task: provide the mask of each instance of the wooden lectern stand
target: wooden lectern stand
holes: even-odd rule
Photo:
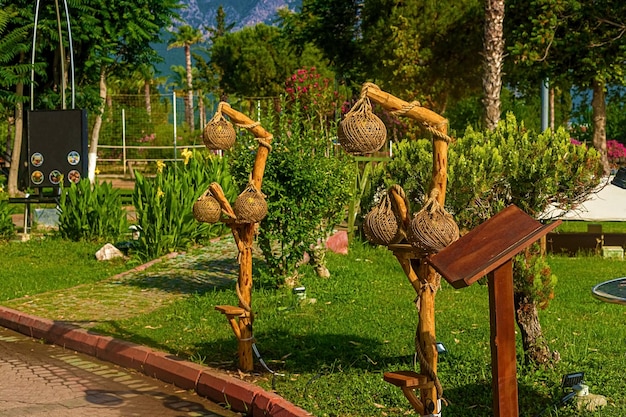
[[[515,315],[513,285],[512,258],[523,250],[561,224],[560,220],[544,226],[515,206],[511,205],[438,253],[427,257],[426,261],[456,289],[467,287],[484,276],[488,275],[492,369],[493,415],[497,417],[519,417],[516,365]]]

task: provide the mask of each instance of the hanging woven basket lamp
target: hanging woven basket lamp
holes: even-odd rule
[[[340,123],[338,131],[338,138],[340,143],[346,152],[355,155],[369,154],[378,151],[386,142],[386,138],[387,132],[385,124],[372,111],[370,99],[363,95],[355,104]]]
[[[437,200],[440,190],[434,189],[422,209],[416,214],[411,222],[408,239],[413,246],[431,253],[436,253],[455,241],[459,238],[459,230],[458,226],[451,215],[441,206]]]
[[[243,223],[258,223],[267,215],[268,209],[267,203],[263,194],[251,183],[250,183],[244,191],[239,195],[235,201],[233,209],[235,213],[238,222]]]
[[[234,145],[236,137],[236,133],[231,123],[223,117],[220,106],[212,119],[208,122],[203,131],[203,141],[206,147],[211,150],[228,150]]]
[[[218,201],[214,197],[209,189],[208,189],[194,202],[192,210],[193,216],[197,221],[205,223],[216,223],[220,220],[221,214],[221,207]]]
[[[366,239],[371,243],[377,245],[382,245],[387,246],[391,244],[397,243],[405,237],[404,231],[399,226],[397,218],[393,210],[389,195],[385,194],[378,205],[374,206],[371,210],[365,217],[363,223],[363,229]]]

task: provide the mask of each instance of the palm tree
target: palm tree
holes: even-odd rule
[[[19,15],[13,6],[0,8],[0,116],[7,120],[6,154],[11,154],[11,158],[8,182],[8,193],[15,196],[18,191],[17,182],[22,136],[23,118],[23,103],[27,100],[24,96],[24,85],[29,83],[29,77],[31,66],[26,61],[26,54],[30,48],[29,38],[33,25],[28,25],[9,30],[7,25]],[[37,64],[35,69],[39,68],[41,64]],[[11,125],[15,127],[11,132]]]
[[[504,54],[504,46],[503,25],[505,8],[505,4],[504,0],[485,0],[484,46],[484,62],[483,85],[484,96],[483,100],[485,109],[485,127],[490,130],[495,129],[500,119],[501,107],[501,101],[500,96],[502,84],[502,69]]]
[[[203,36],[199,29],[195,29],[188,25],[183,25],[178,28],[178,32],[172,33],[175,37],[169,42],[168,49],[181,47],[184,48],[186,67],[186,87],[187,91],[185,103],[185,111],[186,121],[191,131],[195,130],[193,106],[193,81],[192,70],[191,49],[191,45],[198,43],[202,40]]]

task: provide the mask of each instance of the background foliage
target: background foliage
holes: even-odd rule
[[[4,198],[5,194],[2,192],[0,192],[0,241],[8,240],[14,236],[15,232],[15,228],[12,220],[11,213],[8,203],[8,199]]]

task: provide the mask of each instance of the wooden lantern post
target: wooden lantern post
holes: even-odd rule
[[[439,401],[437,371],[438,354],[436,346],[435,321],[435,297],[440,278],[438,273],[423,261],[426,255],[409,245],[389,245],[401,265],[406,275],[419,297],[419,320],[417,334],[419,349],[424,354],[420,356],[421,374],[427,376],[426,381],[420,379],[407,380],[404,375],[396,373],[387,375],[385,379],[393,384],[401,386],[405,395],[415,409],[422,415],[439,414],[441,406]],[[381,90],[374,84],[366,83],[363,87],[364,94],[371,100],[379,104],[388,111],[416,120],[433,135],[433,160],[430,190],[438,189],[437,199],[440,205],[444,207],[447,181],[447,168],[448,146],[450,139],[447,135],[447,120],[438,114],[415,103],[409,103]],[[406,231],[410,222],[410,214],[401,197],[392,191],[391,195],[395,210],[401,220]],[[415,397],[410,388],[418,388],[420,392],[420,401]]]
[[[215,309],[226,315],[233,330],[238,339],[238,349],[239,369],[246,372],[254,369],[252,345],[253,341],[253,333],[252,329],[253,315],[251,310],[252,298],[252,249],[257,223],[241,223],[237,221],[234,211],[224,195],[220,185],[214,182],[210,187],[211,192],[219,202],[224,213],[229,218],[225,223],[230,227],[239,252],[239,272],[237,286],[237,293],[239,300],[239,307],[225,306],[216,306]],[[273,136],[262,127],[259,123],[255,122],[245,115],[233,109],[225,101],[219,104],[222,113],[228,116],[236,124],[249,130],[259,142],[251,177],[252,183],[260,192],[271,140]]]

